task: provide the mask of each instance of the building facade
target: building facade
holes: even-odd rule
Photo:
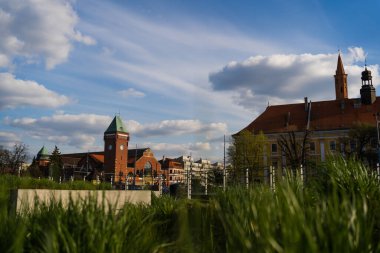
[[[376,96],[376,92],[373,86],[371,72],[366,67],[362,74],[362,85],[360,90],[361,98],[349,98],[347,90],[347,75],[345,72],[342,59],[339,53],[336,72],[334,76],[335,82],[335,100],[321,101],[311,102],[305,96],[304,103],[278,105],[268,106],[262,114],[260,115],[241,131],[247,130],[255,134],[263,132],[267,139],[267,143],[265,147],[263,162],[265,166],[272,166],[276,168],[287,167],[287,160],[283,149],[282,151],[278,142],[280,136],[292,132],[299,140],[303,137],[306,131],[310,132],[308,144],[308,154],[310,159],[317,161],[324,161],[328,155],[335,154],[344,150],[346,144],[342,142],[352,128],[359,123],[377,126],[377,120],[375,116],[380,110],[380,99]],[[351,149],[355,148],[356,143],[349,143]]]
[[[210,160],[200,158],[199,160],[195,160],[190,156],[181,156],[176,158],[163,158],[160,162],[162,166],[162,170],[167,172],[167,177],[169,185],[177,183],[185,183],[186,185],[189,175],[191,174],[192,179],[196,179],[200,180],[201,184],[205,184],[207,179],[211,180],[214,176],[214,171],[219,171],[221,174],[223,170],[223,164],[217,162],[212,164]]]
[[[116,115],[104,133],[104,151],[89,152],[83,153],[60,154],[63,163],[62,174],[63,180],[67,180],[70,178],[81,179],[89,181],[94,180],[99,181],[112,181],[115,183],[125,183],[126,179],[130,183],[143,186],[143,185],[158,184],[159,178],[165,178],[166,174],[161,169],[161,164],[158,162],[150,148],[133,149],[129,149],[128,145],[129,141],[129,134],[124,125],[121,117]],[[49,161],[50,154],[44,146],[38,153],[36,160],[41,169],[48,172],[50,159]]]

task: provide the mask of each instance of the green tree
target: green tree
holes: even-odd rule
[[[266,142],[266,138],[262,132],[255,134],[247,130],[243,130],[232,138],[232,142],[227,151],[228,161],[232,166],[229,177],[234,181],[240,181],[244,176],[247,168],[249,170],[249,174],[251,179],[257,174],[259,170],[260,162],[263,158],[264,152],[264,147]]]
[[[52,176],[55,181],[58,181],[60,176],[62,175],[62,169],[63,165],[61,157],[61,154],[57,146],[55,146],[54,151],[53,151],[51,156],[50,156],[49,175],[51,178]]]
[[[43,175],[43,174],[39,167],[38,162],[37,162],[35,157],[34,156],[31,164],[28,169],[27,173],[32,177],[42,177]]]

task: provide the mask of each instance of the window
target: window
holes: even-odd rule
[[[271,146],[271,149],[272,153],[277,153],[278,152],[277,148],[277,144],[273,143]]]
[[[316,149],[315,144],[315,142],[311,142],[309,143],[310,151],[311,153],[315,153]]]
[[[147,176],[152,176],[152,166],[150,162],[147,162],[144,166],[144,175]]]
[[[172,170],[171,169],[169,173],[172,174]]]
[[[350,147],[351,151],[355,151],[356,149],[356,142],[354,141],[350,141]]]
[[[329,145],[330,143],[330,151],[336,151],[336,142],[334,141],[330,141]]]
[[[169,179],[172,180],[172,176],[170,176]]]

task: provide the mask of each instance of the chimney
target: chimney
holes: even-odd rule
[[[304,97],[305,111],[307,111],[308,107],[308,97]]]
[[[288,112],[286,120],[286,127],[288,127],[290,123],[290,112]]]

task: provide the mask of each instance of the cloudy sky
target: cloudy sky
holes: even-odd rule
[[[360,87],[360,76],[365,60],[374,77],[374,85],[379,86],[380,36],[378,30],[380,1],[366,1],[365,6],[359,1],[309,1],[299,0],[233,1],[211,0],[195,1],[171,0],[99,1],[69,0],[0,0],[0,146],[11,147],[16,141],[27,144],[32,156],[44,145],[51,150],[57,145],[63,153],[103,150],[103,133],[115,115],[120,113],[131,135],[130,147],[151,147],[158,157],[188,155],[221,161],[223,154],[223,135],[234,133],[247,125],[269,105],[303,101],[305,95],[313,101],[334,99],[334,76],[338,51],[341,50],[343,61],[348,75],[349,97],[358,97]]]

